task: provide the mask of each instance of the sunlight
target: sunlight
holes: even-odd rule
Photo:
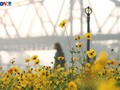
[[[33,56],[34,55],[38,55],[38,56],[40,60],[40,65],[43,66],[49,66],[53,67],[53,64],[50,63],[53,62],[54,64],[54,57],[56,50],[37,50],[35,51],[27,51],[21,52],[13,51],[9,52],[5,51],[1,51],[0,56],[0,64],[5,65],[3,66],[8,66],[8,65],[11,59],[12,60],[14,57],[15,59],[14,58],[15,62],[15,65],[20,65],[18,66],[27,65],[24,60],[25,58],[29,58]],[[33,63],[32,63],[29,65],[33,66]]]

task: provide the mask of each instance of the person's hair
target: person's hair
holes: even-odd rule
[[[55,43],[55,49],[58,51],[62,51],[62,47],[61,47],[60,43]]]

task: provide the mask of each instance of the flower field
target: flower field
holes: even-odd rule
[[[2,67],[1,66],[0,83],[0,89],[5,90],[120,90],[120,62],[116,62],[115,60],[109,60],[107,59],[107,55],[105,52],[101,52],[98,59],[91,64],[92,63],[86,63],[82,65],[84,66],[78,67],[77,67],[74,65],[66,70],[65,67],[62,67],[59,65],[54,69],[48,66],[39,66],[39,63],[40,61],[36,55],[32,57],[29,59],[25,59],[26,63],[32,62],[38,67],[34,68],[29,67],[25,70],[20,70],[17,66],[13,66],[13,60],[10,67],[6,72],[2,71]],[[78,60],[74,58],[74,62],[78,62]],[[64,65],[67,66],[67,64]],[[52,62],[51,63],[52,65]]]
[[[64,67],[61,67],[61,64],[57,65],[57,68],[53,68],[49,66],[41,66],[39,65],[40,61],[39,57],[36,55],[34,55],[29,58],[25,58],[25,63],[27,63],[27,67],[23,70],[21,70],[18,66],[14,66],[15,61],[13,60],[10,61],[10,63],[9,67],[6,72],[2,70],[2,65],[0,68],[0,90],[120,90],[120,57],[118,56],[117,58],[113,57],[110,57],[110,54],[105,52],[106,51],[101,51],[101,53],[97,54],[95,50],[91,49],[87,51],[84,51],[82,47],[83,47],[84,44],[81,41],[81,39],[85,39],[90,40],[92,39],[92,35],[89,33],[84,34],[86,35],[79,35],[74,37],[75,43],[76,41],[80,43],[78,43],[73,46],[70,51],[71,55],[71,61],[72,65],[70,66],[67,65],[70,63],[65,63]],[[67,22],[68,21],[64,20],[58,25],[62,28],[64,28]],[[30,61],[31,63],[32,61],[35,67],[34,68],[29,66]],[[56,58],[61,61],[65,58],[61,56]],[[89,62],[86,58],[87,55],[89,59]],[[76,65],[76,63],[79,63],[79,66]],[[112,51],[110,53],[114,51],[112,49]],[[53,62],[50,63],[53,64]]]

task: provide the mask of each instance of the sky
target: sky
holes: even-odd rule
[[[36,3],[33,5],[21,6],[22,7],[13,8],[18,5],[18,4],[15,3],[20,1],[22,0],[11,0],[12,4],[12,6],[7,6],[0,7],[2,9],[0,13],[0,17],[2,18],[2,22],[5,23],[8,34],[10,34],[11,37],[14,38],[17,36],[17,33],[22,37],[33,36],[31,37],[42,36],[46,36],[45,29],[49,36],[50,34],[51,36],[54,31],[54,27],[52,26],[56,26],[56,32],[60,35],[61,35],[63,31],[60,30],[58,26],[61,20],[66,19],[67,19],[70,21],[72,21],[68,18],[70,17],[70,9],[69,11],[70,6],[69,1],[71,0],[65,0],[65,2],[62,8],[62,12],[59,17],[59,13],[61,9],[62,4],[64,0],[44,0],[43,4]],[[83,23],[83,28],[82,30],[85,34],[86,30],[86,22],[85,24],[86,19],[85,15],[84,10],[85,7],[90,6],[93,10],[92,14],[91,15],[90,25],[91,31],[94,34],[98,33],[99,28],[101,28],[102,32],[102,33],[107,34],[114,24],[116,21],[118,15],[119,18],[119,9],[116,8],[111,15],[111,12],[115,6],[115,4],[109,0],[88,0],[84,0],[82,12],[80,10],[80,6],[81,0],[79,3],[78,1],[80,0],[74,0],[76,1],[73,7],[73,35],[75,35],[79,33],[81,28],[80,18],[81,18],[80,14],[83,13],[84,17],[83,19],[82,17]],[[3,25],[0,24],[0,33],[2,33],[0,36],[0,37],[5,38],[7,38],[7,34]],[[112,31],[112,33],[118,33],[120,27],[116,24]],[[8,9],[7,13],[8,12],[13,22],[13,24],[11,24],[11,20],[9,18],[8,14],[4,14],[6,9]],[[70,34],[70,24],[69,22],[67,28],[68,34]],[[30,0],[24,0],[24,2],[20,3],[19,4],[23,4],[28,2]],[[38,15],[36,15],[36,10],[34,7],[35,4],[35,8],[36,7],[38,11]],[[44,23],[42,24],[40,20],[40,16]],[[13,26],[14,23],[15,29]],[[120,22],[118,19],[118,23]],[[106,18],[109,17],[109,19]],[[34,0],[37,1],[39,0]],[[88,2],[90,1],[90,3]],[[3,0],[0,0],[1,1]],[[114,30],[115,29],[117,30]],[[17,32],[16,31],[17,29]]]

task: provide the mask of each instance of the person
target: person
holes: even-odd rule
[[[58,42],[54,44],[54,49],[56,49],[55,58],[54,56],[55,59],[54,68],[58,67],[57,66],[57,65],[61,65],[59,66],[64,67],[65,62],[66,63],[64,54],[61,46],[60,43],[59,44]]]

